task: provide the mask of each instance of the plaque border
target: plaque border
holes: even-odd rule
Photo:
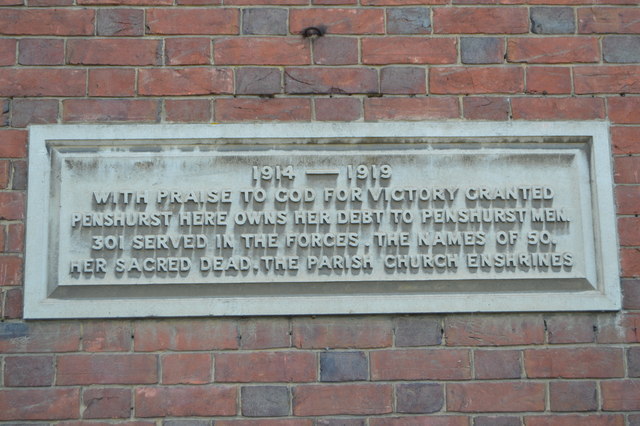
[[[447,121],[443,122],[309,123],[195,124],[125,124],[33,125],[29,127],[29,171],[26,228],[24,319],[225,316],[432,313],[551,311],[604,311],[619,310],[621,306],[618,251],[609,128],[608,121],[500,122]],[[42,244],[43,236],[49,236],[49,208],[51,168],[48,147],[53,144],[79,140],[99,141],[104,140],[150,139],[169,142],[174,139],[238,139],[311,138],[315,137],[330,138],[418,137],[449,138],[587,137],[591,139],[590,172],[595,179],[591,187],[596,258],[600,263],[599,274],[601,282],[598,290],[528,293],[446,293],[363,295],[266,296],[150,298],[117,299],[113,298],[66,299],[49,297],[47,273],[48,244]]]

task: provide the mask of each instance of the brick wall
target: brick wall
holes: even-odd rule
[[[348,425],[528,426],[549,425],[640,425],[640,280],[640,145],[640,11],[638,0],[283,0],[0,0],[0,363],[0,422],[17,423],[180,425]],[[624,310],[618,313],[442,315],[150,320],[22,321],[27,125],[34,123],[149,123],[200,122],[445,120],[610,120],[614,157]],[[301,31],[313,25],[327,34],[303,39]]]

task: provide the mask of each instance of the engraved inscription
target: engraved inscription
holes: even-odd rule
[[[110,153],[97,162],[82,153],[66,153],[62,162],[61,176],[63,192],[59,229],[60,252],[56,268],[62,285],[214,283],[307,282],[355,281],[360,282],[557,278],[584,277],[588,268],[583,239],[582,193],[575,189],[582,178],[578,150],[548,150],[542,153],[529,149],[501,152],[455,149],[434,151],[427,146],[397,147],[384,145],[363,153],[346,148],[285,150],[223,150],[178,155],[160,152]]]

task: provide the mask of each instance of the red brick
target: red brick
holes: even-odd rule
[[[615,127],[610,127],[612,144],[612,149],[614,154],[636,154],[640,153],[640,127],[621,127],[617,126]]]
[[[69,6],[74,4],[74,0],[28,0],[28,5],[31,7],[35,7],[33,6],[39,7],[62,6]]]
[[[293,389],[293,414],[297,416],[332,415],[359,415],[384,414],[392,412],[392,386],[387,384],[346,384],[342,385],[310,385],[298,386]]]
[[[527,78],[526,89],[527,93],[536,94],[567,94],[571,93],[571,72],[569,67],[551,67],[539,66],[537,67],[528,67],[526,71],[526,80]]]
[[[437,94],[474,94],[497,93],[520,93],[524,91],[524,73],[522,68],[518,67],[447,67],[445,68],[431,68],[429,78],[429,85],[430,93]]]
[[[8,353],[45,352],[72,352],[78,350],[80,341],[80,326],[78,322],[71,323],[59,322],[4,323],[4,327],[0,322],[0,352]]]
[[[469,350],[433,349],[408,349],[406,350],[390,350],[378,351],[370,353],[371,375],[372,380],[461,380],[471,378],[471,364]]]
[[[598,407],[598,401],[596,383],[591,381],[560,381],[549,383],[550,401],[551,411],[571,412],[580,411],[595,411]]]
[[[26,156],[27,132],[23,130],[3,129],[0,132],[0,157],[7,158],[20,158]],[[4,196],[8,198],[16,197],[15,196]]]
[[[12,288],[14,289],[9,289],[5,292],[4,313],[4,319],[21,319],[23,316],[23,292],[22,288]]]
[[[225,0],[225,5],[267,5],[271,6],[280,5],[308,5],[310,1],[306,0]]]
[[[106,97],[113,96],[135,96],[135,69],[129,69],[107,68],[89,69],[88,91],[90,96],[102,96]]]
[[[595,316],[587,314],[572,314],[568,315],[553,315],[546,318],[548,334],[548,340],[550,344],[571,343],[590,343],[595,341],[596,320]]]
[[[210,64],[211,60],[211,41],[207,38],[170,38],[165,40],[165,61],[167,65],[203,65]]]
[[[6,356],[4,362],[4,385],[11,387],[19,386],[24,387],[50,386],[53,384],[54,370],[53,356],[46,356]]]
[[[294,34],[301,34],[304,29],[310,27],[325,27],[327,34],[384,34],[384,10],[380,9],[333,8],[307,8],[305,9],[291,9],[289,18],[290,26],[290,32]]]
[[[447,8],[435,8],[433,11],[433,27],[435,33],[460,34],[473,34],[477,33],[496,34],[514,34],[527,33],[529,30],[529,14],[527,8],[475,7],[449,7]]]
[[[84,390],[82,397],[83,405],[82,417],[86,419],[115,418],[129,418],[131,411],[131,390],[123,388],[89,388]]]
[[[615,157],[615,170],[614,179],[616,183],[635,184],[640,184],[640,157],[624,156],[626,157]],[[621,239],[626,236],[621,232]],[[634,229],[629,230],[634,233]],[[622,244],[625,245],[634,245],[632,244]],[[630,225],[633,222],[629,222]]]
[[[438,416],[430,415],[428,416],[414,416],[392,417],[383,417],[371,418],[369,422],[369,426],[469,426],[469,418],[462,416],[455,416],[451,415],[443,416]]]
[[[364,105],[365,117],[365,121],[388,120],[432,120],[454,118],[458,118],[460,115],[458,101],[454,98],[435,98],[431,97],[415,98],[367,98]]]
[[[535,315],[513,315],[509,316],[491,315],[467,315],[449,317],[445,318],[445,333],[447,345],[454,346],[460,345],[481,346],[520,345],[541,344],[544,340],[544,323],[542,317]]]
[[[201,95],[210,94],[233,93],[233,74],[230,68],[209,68],[199,67],[197,68],[159,69],[140,69],[138,73],[138,93],[141,95],[153,96],[168,95]]]
[[[175,350],[184,351],[192,351],[222,349],[238,349],[237,331],[234,322],[220,319],[210,320],[183,320],[161,321],[157,320],[139,321],[134,324],[134,351],[149,351]]]
[[[257,382],[309,382],[317,379],[316,364],[316,357],[314,353],[306,352],[255,352],[251,353],[221,353],[215,356],[215,382],[240,382],[244,383]]]
[[[260,419],[249,419],[215,420],[215,426],[313,426],[314,424],[313,420],[309,419],[301,419],[297,418],[293,419],[262,418]]]
[[[18,63],[22,65],[60,65],[64,64],[64,41],[60,39],[50,39],[31,38],[27,39],[20,39],[19,45]]]
[[[0,66],[10,66],[16,64],[16,40],[10,39],[0,39]]]
[[[211,382],[211,377],[212,359],[210,354],[206,353],[190,353],[184,354],[166,354],[161,357],[162,369],[162,384],[203,384]]]
[[[587,415],[560,415],[525,416],[525,421],[527,426],[610,426],[624,426],[624,417],[620,415],[594,414]]]
[[[569,98],[511,98],[512,114],[514,119],[535,120],[581,120],[600,119],[605,117],[605,107],[603,98],[577,98],[573,97]]]
[[[385,318],[366,319],[360,318],[294,318],[293,323],[293,341],[295,346],[299,348],[366,348],[389,347],[392,342],[392,324],[390,320]]]
[[[235,415],[237,411],[237,392],[235,387],[206,385],[208,386],[182,386],[160,387],[140,387],[135,390],[135,414],[139,417],[166,417],[213,416],[228,416]]]
[[[362,38],[362,59],[363,63],[380,65],[389,64],[451,64],[456,62],[457,58],[457,41],[453,38],[432,38],[397,36],[390,36],[382,38]]]
[[[623,312],[615,315],[609,314],[601,314],[598,319],[598,327],[597,342],[606,344],[625,343],[640,343],[640,313],[627,313]]]
[[[129,39],[114,39],[91,39],[69,40],[67,43],[67,63],[74,65],[134,65],[138,66],[149,65],[159,65],[161,62],[161,43],[157,40]]]
[[[463,97],[463,104],[464,118],[476,120],[507,120],[509,116],[509,101],[507,98],[497,97]]]
[[[176,35],[180,34],[191,35],[198,35],[196,34],[208,35],[239,34],[239,9],[223,8],[208,9],[196,8],[151,8],[146,10],[146,25],[148,34],[159,34]]]
[[[640,187],[636,186],[628,186],[617,186],[615,189],[618,214],[640,214]]]
[[[640,410],[640,380],[621,380],[617,381],[601,381],[602,403],[602,409],[605,411],[625,411]]]
[[[24,0],[0,0],[0,5],[3,6],[20,6],[24,5]]]
[[[623,248],[620,250],[621,260],[620,258],[621,266],[621,275],[624,277],[636,277],[640,276],[640,250],[636,248],[629,248],[627,249]]]
[[[255,319],[244,320],[238,324],[241,347],[243,349],[259,349],[282,348],[291,347],[290,320],[283,318]]]
[[[140,36],[144,34],[144,11],[141,9],[132,9],[125,8],[121,9],[99,9],[97,12],[97,36]]]
[[[90,355],[63,355],[58,357],[56,383],[58,385],[120,384],[139,384],[158,383],[158,364],[156,355],[130,354],[108,354],[92,354]]]
[[[22,285],[23,275],[23,261],[22,257],[5,255],[6,256],[0,256],[0,286],[11,286]],[[4,207],[1,195],[7,194],[5,193],[0,193],[0,216]]]
[[[475,377],[478,379],[515,379],[520,378],[521,374],[520,359],[520,351],[514,350],[498,350],[474,350],[474,357]]]
[[[82,339],[83,350],[89,352],[105,352],[130,351],[132,339],[131,332],[131,326],[129,322],[125,321],[112,321],[97,321],[85,322],[83,325],[83,341]]]
[[[578,8],[578,33],[640,33],[640,9],[635,8],[599,7],[591,7],[587,8]]]
[[[310,42],[299,37],[243,37],[241,38],[224,38],[214,40],[214,63],[220,65],[305,65],[310,64],[311,57],[310,48]]]
[[[376,70],[368,68],[286,68],[284,74],[285,93],[296,94],[327,93],[325,94],[346,93],[378,93],[378,75]]]
[[[609,118],[613,123],[626,124],[640,124],[640,97],[611,97],[607,99],[608,113]]]
[[[534,378],[601,378],[620,377],[624,376],[623,353],[622,349],[616,348],[560,348],[556,349],[529,349],[524,351],[524,363],[527,377]]]
[[[79,411],[79,390],[76,388],[58,389],[60,388],[44,388],[42,389],[24,389],[0,390],[0,420],[49,420],[77,418]]]
[[[31,124],[40,124],[57,123],[58,115],[59,104],[58,100],[52,99],[14,99],[12,102],[12,114],[11,125],[14,127],[25,127]]]
[[[520,382],[484,383],[453,383],[447,384],[446,395],[448,412],[509,412],[532,411],[543,411],[545,407],[545,385],[542,383]]]
[[[122,426],[156,426],[156,422],[135,420],[120,421],[115,423],[110,422],[105,419],[104,421],[72,420],[57,422],[56,426],[109,426],[113,425]]]
[[[165,100],[165,105],[166,121],[171,122],[207,122],[211,121],[212,109],[210,100],[206,99],[183,99],[179,100]]]
[[[259,120],[264,121],[307,121],[311,119],[311,114],[310,99],[300,98],[252,99],[222,99],[216,100],[215,107],[215,119],[221,122],[250,121]]]
[[[632,309],[636,310],[640,309],[640,281],[636,280],[622,280],[623,305],[623,309]]]
[[[81,5],[147,5],[151,6],[166,5],[173,5],[174,0],[77,0],[77,3]]]
[[[0,69],[0,96],[16,97],[31,96],[84,96],[86,83],[86,71],[74,69],[21,69]]]
[[[343,98],[321,98],[315,99],[315,110],[316,120],[321,121],[354,121],[360,119],[362,116],[362,103],[360,99],[351,97],[347,97]]]
[[[361,0],[361,5],[376,6],[392,6],[415,5],[435,5],[448,4],[451,0]]]
[[[144,122],[153,122],[158,121],[160,111],[158,101],[154,100],[130,99],[79,99],[75,100],[67,100],[63,101],[63,121],[68,122],[115,122],[119,121]]]
[[[0,34],[21,35],[45,35],[62,36],[93,35],[94,31],[94,11],[87,9],[4,9],[0,15]]]
[[[25,195],[21,192],[0,192],[0,219],[11,220],[19,220],[24,218],[25,214]]]
[[[542,38],[512,38],[508,40],[507,47],[507,58],[509,62],[542,63],[575,63],[598,62],[600,58],[600,51],[597,38],[593,37],[583,37],[579,38],[571,37],[546,37]]]
[[[640,66],[630,65],[623,65],[619,66],[576,66],[574,69],[574,85],[576,94],[611,93],[640,93],[640,81],[637,77],[640,72]]]
[[[313,55],[314,63],[320,65],[352,65],[358,63],[358,39],[350,37],[323,36],[314,41]]]
[[[8,189],[10,181],[12,168],[10,160],[0,160],[0,189]],[[0,234],[1,243],[0,246],[0,251],[5,248],[4,239],[4,226],[0,226],[1,231]]]

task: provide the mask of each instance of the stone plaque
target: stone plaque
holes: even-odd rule
[[[371,313],[489,311],[602,310],[619,308],[618,265],[607,129],[606,123],[452,123],[212,125],[208,126],[37,126],[31,127],[27,240],[25,316],[32,318]]]

